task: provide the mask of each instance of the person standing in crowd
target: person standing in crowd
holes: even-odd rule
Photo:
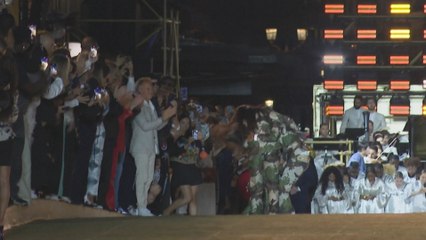
[[[411,184],[410,194],[408,198],[409,202],[411,203],[411,207],[413,212],[426,212],[426,173],[424,170],[420,176],[420,179]]]
[[[140,113],[135,118],[132,123],[133,133],[130,145],[130,152],[135,159],[136,169],[136,192],[138,208],[138,215],[143,216],[154,216],[147,207],[147,195],[153,178],[155,158],[155,155],[159,153],[157,135],[157,131],[165,126],[171,117],[176,114],[177,107],[176,103],[164,110],[161,117],[158,117],[156,110],[151,101],[153,94],[153,85],[150,78],[141,78],[138,82],[136,92],[142,95],[144,102]]]
[[[3,28],[5,26],[0,26],[1,35],[0,42],[0,155],[1,153],[0,162],[0,240],[4,240],[3,232],[4,220],[10,197],[10,176],[12,156],[12,152],[14,144],[14,133],[11,125],[17,120],[18,114],[18,109],[17,104],[18,100],[17,81],[18,76],[15,59],[7,48],[6,44],[4,34],[12,30],[11,29],[5,32]]]
[[[404,181],[410,184],[414,184],[416,182],[417,178],[417,172],[421,165],[420,159],[416,157],[412,157],[404,160],[404,165],[407,171],[407,175]]]
[[[196,166],[200,159],[200,154],[202,147],[202,134],[191,127],[191,123],[189,117],[185,116],[181,116],[180,125],[180,133],[175,134],[170,137],[168,142],[171,165],[173,170],[173,174],[171,184],[172,192],[175,192],[177,196],[171,205],[163,211],[163,215],[169,215],[178,208],[187,204],[188,204],[189,215],[193,216],[197,215],[196,194],[197,196],[198,187],[202,182],[201,170]]]
[[[373,97],[369,97],[367,100],[367,107],[370,114],[369,115],[369,120],[373,122],[373,125],[374,127],[372,132],[375,132],[380,131],[386,128],[386,122],[384,117],[385,116],[377,112],[377,103],[375,98]]]
[[[357,94],[354,98],[354,106],[345,111],[340,128],[340,133],[344,134],[347,128],[363,128],[363,122],[364,124],[363,118],[363,114],[364,110],[362,109],[361,109],[363,98],[362,100],[362,96],[358,95]]]
[[[376,177],[376,174],[373,167],[367,167],[366,177],[360,183],[358,187],[357,193],[359,197],[359,206],[358,213],[384,213],[384,209],[386,202],[385,186],[382,180]]]
[[[331,166],[325,169],[319,181],[319,185],[315,193],[313,200],[318,202],[319,209],[319,213],[326,214],[339,214],[346,213],[349,208],[350,208],[351,200],[349,196],[346,193],[342,175],[337,167]]]
[[[409,203],[407,203],[407,199],[410,193],[410,185],[404,182],[404,177],[402,173],[398,171],[395,175],[394,181],[389,183],[385,185],[386,192],[388,199],[385,209],[385,213],[407,213],[411,212],[411,207]]]
[[[249,154],[249,167],[251,174],[249,187],[251,195],[249,203],[245,212],[249,214],[267,214],[290,213],[293,211],[290,198],[290,190],[296,181],[308,164],[309,160],[309,154],[302,148],[297,126],[293,120],[272,110],[271,108],[258,108],[242,106],[239,107],[231,124],[234,122],[241,129],[246,132],[248,137],[247,146]]]

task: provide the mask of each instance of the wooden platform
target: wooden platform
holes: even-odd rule
[[[341,240],[348,240],[353,239],[360,240],[381,239],[385,240],[426,239],[426,214],[411,214],[409,215],[287,215],[265,216],[216,216],[194,217],[181,216],[144,218],[140,217],[81,219],[39,221],[14,228],[6,233],[6,240],[54,240],[58,239],[67,240],[93,240],[97,239],[108,240],[174,239],[179,240],[197,239],[218,240],[239,239],[250,240],[254,239],[283,240],[332,239]]]

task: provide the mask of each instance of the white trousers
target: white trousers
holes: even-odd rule
[[[136,193],[138,208],[147,208],[147,199],[148,193],[151,183],[153,179],[155,160],[155,153],[139,153],[133,155],[135,160],[136,170],[135,184],[136,186]]]
[[[36,111],[40,103],[40,99],[34,100],[30,103],[24,116],[25,139],[23,151],[22,156],[22,171],[20,180],[18,182],[18,189],[19,187],[18,196],[22,199],[29,203],[31,202],[31,148],[33,140],[32,136],[36,123],[35,119],[36,115]]]

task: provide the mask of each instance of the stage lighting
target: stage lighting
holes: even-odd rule
[[[324,12],[327,14],[343,14],[344,12],[344,4],[325,4],[324,8]]]
[[[273,108],[274,102],[272,99],[268,99],[266,100],[265,101],[265,106],[271,108]]]
[[[408,80],[391,80],[390,83],[390,89],[392,90],[401,91],[405,91],[410,89],[410,81]]]
[[[357,64],[360,65],[375,65],[376,63],[376,56],[372,55],[358,55],[357,58]]]
[[[390,13],[393,14],[409,14],[411,11],[411,5],[409,4],[401,3],[397,3],[395,4],[391,4],[390,7]]]
[[[343,39],[343,29],[325,29],[324,32],[324,39]]]
[[[426,55],[423,55],[423,64],[426,64]]]
[[[360,14],[376,14],[377,12],[377,4],[358,4],[357,7],[357,13]]]
[[[300,28],[298,29],[297,30],[297,34],[298,40],[303,42],[304,41],[307,39],[308,33],[307,29]]]
[[[344,100],[340,97],[336,96],[332,96],[332,97],[329,101],[327,106],[326,104],[325,111],[327,116],[340,116],[344,114]]]
[[[357,38],[360,39],[376,39],[377,31],[374,29],[358,29],[357,32]]]
[[[277,32],[277,28],[267,28],[266,30],[265,28],[266,36],[267,40],[271,42],[275,41],[276,40]]]
[[[357,89],[360,90],[376,90],[377,88],[377,81],[375,80],[358,80],[357,83]]]
[[[391,115],[406,116],[410,114],[410,101],[408,98],[399,96],[393,96],[390,101],[390,113]]]
[[[410,29],[391,29],[390,32],[390,39],[410,39]]]
[[[393,65],[405,65],[409,64],[409,56],[396,56],[392,55],[391,57],[390,55],[390,64]]]
[[[343,90],[344,88],[344,81],[342,80],[327,80],[329,79],[325,80],[324,81],[323,85],[324,89],[329,90]]]
[[[341,55],[324,55],[323,60],[324,64],[343,64],[343,56]]]

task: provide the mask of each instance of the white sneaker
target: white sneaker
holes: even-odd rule
[[[146,208],[138,208],[138,214],[139,216],[150,217],[154,216],[156,215],[152,214],[150,210]]]
[[[38,199],[38,195],[36,194],[34,190],[31,190],[31,199]]]
[[[129,206],[127,210],[128,213],[133,216],[137,216],[139,215],[138,213],[138,209],[132,206]]]

